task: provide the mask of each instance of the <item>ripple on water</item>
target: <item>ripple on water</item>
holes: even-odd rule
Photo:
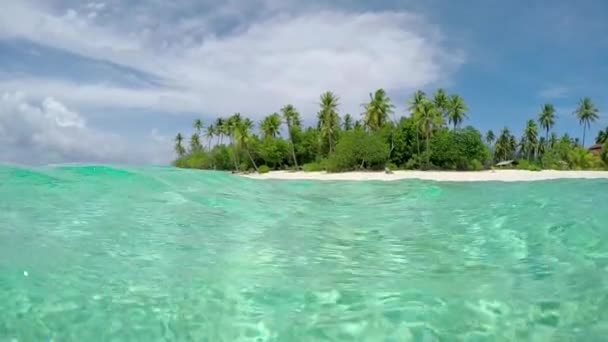
[[[255,181],[217,172],[201,172],[163,168],[124,168],[95,166],[32,169],[0,168],[0,340],[156,340],[237,341],[408,341],[511,341],[518,340],[601,341],[608,335],[608,230],[608,204],[604,198],[608,185],[605,181],[559,181],[524,183],[440,183],[420,181],[384,182],[317,182]]]

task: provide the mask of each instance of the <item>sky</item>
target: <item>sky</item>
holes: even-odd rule
[[[558,117],[555,131],[581,137],[582,130],[572,113],[581,97],[589,96],[600,109],[600,117],[586,137],[589,144],[599,128],[608,127],[608,2],[601,0],[557,1],[521,0],[427,0],[330,1],[260,0],[101,0],[89,2],[74,0],[4,0],[0,14],[0,163],[34,164],[85,163],[144,164],[164,165],[173,160],[172,141],[176,133],[191,134],[193,120],[199,118],[208,124],[217,117],[239,112],[257,121],[288,103],[295,105],[308,125],[314,123],[320,94],[330,89],[340,97],[340,112],[359,116],[370,92],[383,87],[396,105],[396,115],[406,115],[406,103],[417,88],[432,94],[438,87],[463,96],[469,108],[467,124],[497,132],[506,125],[519,136],[527,119],[535,119],[543,103],[554,103]]]

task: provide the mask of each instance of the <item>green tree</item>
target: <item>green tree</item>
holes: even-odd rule
[[[194,133],[191,137],[190,142],[190,152],[194,152],[202,150],[202,146],[200,142],[200,139],[198,134]]]
[[[416,137],[417,153],[420,157],[420,131],[419,118],[421,109],[424,103],[428,100],[425,93],[421,90],[417,90],[414,94],[408,105],[408,110],[410,111],[410,115],[413,119],[415,124],[416,130]]]
[[[347,113],[344,117],[343,124],[343,130],[346,131],[352,130],[354,128],[354,124],[353,119],[351,115]]]
[[[379,88],[373,95],[370,92],[370,102],[363,105],[365,109],[364,114],[364,118],[365,126],[371,131],[377,131],[386,123],[390,120],[389,116],[393,113],[394,106],[384,90]]]
[[[298,112],[294,106],[289,104],[284,107],[281,110],[285,124],[286,124],[290,141],[291,148],[291,152],[295,168],[298,170],[299,168],[295,151],[294,135],[296,130],[298,131],[300,130],[301,122],[300,117]]]
[[[434,104],[445,118],[448,119],[447,115],[449,106],[450,99],[444,89],[440,88],[441,89],[438,89],[434,95],[433,100]]]
[[[551,103],[543,105],[538,117],[538,121],[541,128],[545,130],[545,139],[548,140],[549,138],[549,132],[555,124],[555,108]]]
[[[495,135],[493,131],[492,130],[488,130],[488,132],[486,134],[486,141],[487,145],[491,147],[492,146],[495,139]]]
[[[495,161],[506,161],[512,159],[516,146],[515,137],[511,133],[507,127],[504,127],[496,140],[496,143],[494,147],[494,151]]]
[[[203,128],[203,124],[202,120],[198,119],[197,118],[194,122],[193,126],[196,132],[196,134],[200,136],[201,133]]]
[[[281,119],[278,113],[274,113],[265,117],[261,123],[260,127],[264,138],[276,138],[279,133],[281,123]]]
[[[599,111],[597,107],[593,103],[591,99],[587,97],[584,98],[579,101],[579,106],[575,112],[575,114],[580,123],[583,127],[583,131],[582,146],[585,147],[585,137],[587,128],[590,128],[591,123],[595,122],[599,117]]]
[[[536,124],[534,120],[529,120],[524,131],[524,134],[522,138],[522,151],[524,155],[526,155],[528,160],[530,160],[535,156],[536,150],[538,143],[538,129]]]
[[[249,118],[240,119],[240,117],[233,122],[233,135],[234,143],[237,147],[237,149],[244,149],[256,171],[256,172],[260,172],[250,152],[249,145],[253,138],[251,131],[253,127],[253,123]]]
[[[453,124],[455,130],[464,120],[467,116],[466,112],[468,111],[468,108],[464,102],[463,98],[458,95],[453,95],[449,97],[447,111],[448,121]]]
[[[174,146],[175,151],[180,158],[184,156],[186,151],[182,144],[183,142],[183,137],[181,133],[178,133],[175,138],[175,148]]]
[[[426,147],[425,150],[427,153],[427,167],[430,161],[430,157],[429,150],[430,140],[435,130],[439,128],[443,125],[444,121],[440,111],[437,108],[433,102],[427,99],[428,100],[423,101],[422,105],[418,107],[414,115],[414,120],[419,128],[419,130],[425,137],[425,143]]]
[[[338,97],[329,91],[322,94],[320,100],[320,110],[318,114],[318,126],[320,130],[322,138],[328,143],[328,153],[331,154],[334,149],[334,145],[337,138],[337,134],[339,129],[340,121],[339,115],[337,110],[339,103]]]
[[[214,125],[212,124],[208,126],[207,127],[205,133],[205,138],[207,139],[208,147],[208,148],[206,149],[211,150],[211,146],[212,140],[216,133],[216,130]]]
[[[600,130],[597,135],[595,141],[596,144],[601,144],[605,143],[608,139],[608,125],[604,130]]]
[[[385,164],[388,157],[388,153],[389,147],[379,134],[376,134],[362,130],[351,130],[341,135],[336,147],[336,151],[330,158],[328,162],[328,171],[332,172],[345,171],[359,169],[366,167],[372,169],[381,169]]]
[[[553,148],[556,144],[558,140],[558,137],[556,133],[554,132],[552,132],[548,141],[548,144],[550,148]]]
[[[217,118],[214,125],[216,130],[216,134],[218,138],[217,146],[218,145],[222,145],[223,140],[223,136],[225,136],[229,134],[229,128],[228,121],[222,118]]]

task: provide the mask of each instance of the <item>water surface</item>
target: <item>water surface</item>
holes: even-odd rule
[[[95,166],[54,167],[31,169],[0,166],[0,341],[458,341],[604,341],[608,333],[608,180],[569,180],[526,183],[441,183],[417,181],[365,182],[261,181],[241,178],[222,173],[189,171],[170,168],[118,168]]]

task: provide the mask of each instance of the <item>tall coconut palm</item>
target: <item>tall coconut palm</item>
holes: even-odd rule
[[[216,133],[216,130],[214,125],[212,124],[208,126],[207,127],[205,133],[205,137],[207,140],[208,146],[208,150],[211,150],[211,144],[212,140]]]
[[[449,102],[449,98],[447,94],[444,89],[440,88],[435,93],[433,97],[433,101],[435,105],[444,117],[447,119],[447,114]]]
[[[513,145],[514,142],[512,138],[514,138],[507,127],[504,127],[496,140],[496,143],[494,149],[494,155],[496,161],[505,161],[511,159],[515,148]]]
[[[552,132],[548,141],[548,144],[550,148],[556,147],[555,146],[558,140],[558,137],[556,133],[554,132]]]
[[[522,139],[522,152],[526,155],[528,160],[530,160],[535,156],[535,152],[537,148],[538,142],[538,129],[535,120],[528,120]]]
[[[467,116],[468,108],[464,102],[463,98],[458,95],[453,95],[449,97],[447,105],[447,112],[448,122],[452,123],[455,130],[462,122]]]
[[[420,110],[424,103],[424,102],[428,100],[425,93],[421,90],[417,90],[408,104],[408,110],[410,111],[410,115],[416,123],[418,115],[417,114]],[[420,128],[417,122],[415,126],[416,128],[416,134],[417,152],[420,157],[420,143],[419,139],[420,133]]]
[[[334,143],[339,127],[340,119],[337,111],[339,98],[331,92],[329,91],[322,94],[320,100],[320,110],[318,114],[318,125],[321,132],[321,136],[327,141],[329,149],[329,154],[333,153]]]
[[[549,131],[552,129],[555,124],[555,108],[551,103],[543,105],[538,117],[538,121],[541,128],[545,130],[545,140],[548,140],[549,135]]]
[[[260,128],[263,134],[264,138],[276,138],[279,133],[280,128],[281,124],[281,119],[278,113],[273,113],[272,115],[266,116],[260,124]]]
[[[517,140],[515,136],[516,135],[511,134],[509,138],[508,146],[510,153],[511,157],[512,156],[515,154],[517,147]]]
[[[414,113],[413,119],[419,131],[423,133],[425,137],[425,151],[430,151],[430,140],[435,130],[443,125],[444,121],[440,111],[433,102],[427,99],[428,100],[423,101],[422,105],[418,107]],[[427,152],[427,166],[430,161],[430,153]]]
[[[389,116],[393,113],[394,106],[384,90],[379,88],[373,95],[370,92],[370,102],[363,105],[365,109],[364,116],[364,121],[367,128],[371,131],[378,131],[384,124],[390,120]]]
[[[242,123],[242,118],[240,113],[235,113],[226,120],[222,121],[222,126],[224,131],[226,131],[222,133],[225,134],[230,138],[233,151],[233,161],[235,165],[235,170],[240,171],[239,151],[239,147],[236,141],[237,131],[240,127]]]
[[[217,118],[214,125],[216,130],[216,134],[218,138],[217,146],[218,144],[218,146],[222,145],[222,142],[223,136],[228,134],[227,125],[227,120],[226,120],[222,118]]]
[[[600,130],[598,133],[596,138],[595,141],[596,144],[604,144],[607,140],[608,142],[608,125],[604,130]]]
[[[257,172],[260,172],[250,152],[249,145],[250,140],[251,142],[252,136],[251,131],[253,127],[253,123],[250,119],[246,118],[242,120],[235,121],[233,128],[234,143],[239,149],[244,148],[252,164]]]
[[[486,134],[486,141],[488,145],[488,146],[492,146],[495,139],[495,135],[493,131],[492,130],[488,130],[488,132]]]
[[[199,135],[195,133],[193,134],[192,135],[190,141],[190,152],[193,152],[200,151],[202,148],[200,141]]]
[[[195,130],[196,134],[200,136],[201,132],[203,128],[203,124],[202,120],[198,119],[197,118],[194,122],[193,126]]]
[[[595,122],[599,117],[599,111],[597,107],[593,103],[591,99],[586,97],[581,99],[578,107],[574,114],[575,114],[580,123],[583,127],[583,133],[582,146],[585,147],[585,137],[587,128],[590,128],[591,123]]]
[[[294,130],[299,129],[301,125],[300,117],[298,112],[294,106],[289,104],[281,109],[281,111],[284,121],[287,126],[288,133],[290,141],[292,156],[295,167],[297,171],[299,168],[295,152],[295,145],[293,137],[294,137]]]
[[[343,124],[343,130],[345,131],[349,131],[353,129],[354,124],[353,119],[351,115],[347,113],[344,117]]]
[[[175,146],[174,148],[179,157],[183,157],[184,156],[186,151],[182,144],[184,139],[181,133],[178,133],[175,138]]]

